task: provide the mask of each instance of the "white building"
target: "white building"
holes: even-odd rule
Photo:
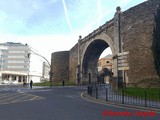
[[[39,82],[40,82],[44,81],[49,80],[49,73],[50,69],[49,65],[45,62],[44,63],[44,59],[39,56],[35,55],[36,54],[31,54],[30,61],[30,70],[29,75],[30,79],[32,79],[34,83]]]
[[[49,76],[50,66],[44,62],[44,60],[42,57],[31,53],[33,52],[30,47],[26,44],[25,45],[20,43],[6,42],[8,43],[0,43],[0,83],[22,83],[24,82],[29,83],[31,79],[34,83],[43,81],[44,80],[49,80]]]
[[[6,42],[8,43],[1,43],[0,46],[0,79],[1,83],[6,82],[10,83],[15,82],[22,83],[25,82],[23,81],[28,82],[27,80],[29,80],[29,63],[30,59],[29,57],[30,49],[26,43],[25,45],[20,43]]]
[[[42,75],[42,80],[40,81],[49,81],[49,77],[50,67],[46,62],[43,62]]]

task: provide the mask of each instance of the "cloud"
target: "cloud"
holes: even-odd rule
[[[127,4],[131,1],[133,0],[120,0],[120,2],[122,5],[126,5]]]
[[[19,36],[11,34],[0,34],[0,37],[1,43],[8,42],[19,42],[23,44],[27,44],[26,43],[33,48],[40,54],[44,56],[50,61],[51,57],[51,53],[54,52],[58,51],[69,50],[76,44],[78,40],[78,36],[76,35],[71,35],[73,34],[67,35],[46,35],[30,36]]]
[[[55,3],[59,1],[60,0],[48,0],[47,4]]]
[[[66,5],[65,0],[62,0],[64,10],[66,18],[69,28],[72,34],[72,31],[73,33],[71,22],[70,24],[70,20],[68,14]]]
[[[101,12],[102,14],[101,7],[101,0],[97,0],[97,4],[98,14],[98,24],[100,27],[102,17]]]
[[[35,1],[33,1],[33,3],[32,7],[35,9],[39,9],[40,7],[40,5]]]

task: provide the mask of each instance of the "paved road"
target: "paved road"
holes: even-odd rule
[[[139,110],[134,110],[127,108],[123,108],[112,106],[99,104],[88,101],[82,98],[81,97],[81,92],[86,91],[85,87],[55,87],[51,89],[47,88],[29,89],[13,89],[6,91],[1,91],[0,93],[0,103],[1,103],[5,101],[7,102],[4,104],[0,104],[0,120],[133,120],[131,119],[136,120],[134,119],[141,120],[145,119],[148,120],[159,120],[160,115],[157,112],[156,115],[152,117],[148,117],[134,116],[134,114]],[[131,114],[127,117],[126,115],[125,117],[112,115],[111,114],[111,111],[116,112],[122,112],[129,111],[127,112]],[[3,98],[1,95],[5,95],[7,96],[7,94],[11,94],[7,97]],[[112,116],[108,116],[109,114]]]

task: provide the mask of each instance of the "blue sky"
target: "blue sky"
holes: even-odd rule
[[[83,35],[81,36],[84,37],[113,17],[117,6],[121,6],[123,12],[124,11],[129,8],[147,0],[86,0],[0,0],[0,38],[1,42],[16,42],[27,43],[38,52],[46,57],[50,60],[51,53],[57,51],[68,50],[76,44],[79,35]]]

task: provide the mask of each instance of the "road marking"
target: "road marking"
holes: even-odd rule
[[[71,96],[73,95],[67,95],[67,97],[72,98],[76,98],[81,97],[76,95]]]
[[[5,94],[1,96],[0,95],[0,99],[7,97],[14,96],[20,93],[16,93],[12,94],[12,93],[7,94],[9,93]]]
[[[46,91],[50,91],[50,89],[44,90],[34,90],[34,89],[31,91],[27,91],[28,93],[33,92],[41,92]]]
[[[37,98],[39,96],[36,96],[31,99],[29,100],[33,100]]]
[[[23,94],[19,93],[14,95],[13,96],[3,100],[0,100],[0,102],[1,102],[13,99],[14,98],[17,96],[21,96]]]
[[[29,101],[36,100],[40,100],[45,99],[45,98],[38,96],[26,93],[5,93],[8,95],[3,94],[3,96],[6,96],[2,98],[4,99],[0,100],[0,104],[8,104],[20,102]]]
[[[17,99],[13,101],[12,102],[12,103],[17,102],[21,100],[24,101],[22,99],[29,97],[28,95],[26,96],[25,96],[21,98]]]
[[[4,96],[7,96],[13,94],[11,93],[4,93],[0,95],[0,98]]]

